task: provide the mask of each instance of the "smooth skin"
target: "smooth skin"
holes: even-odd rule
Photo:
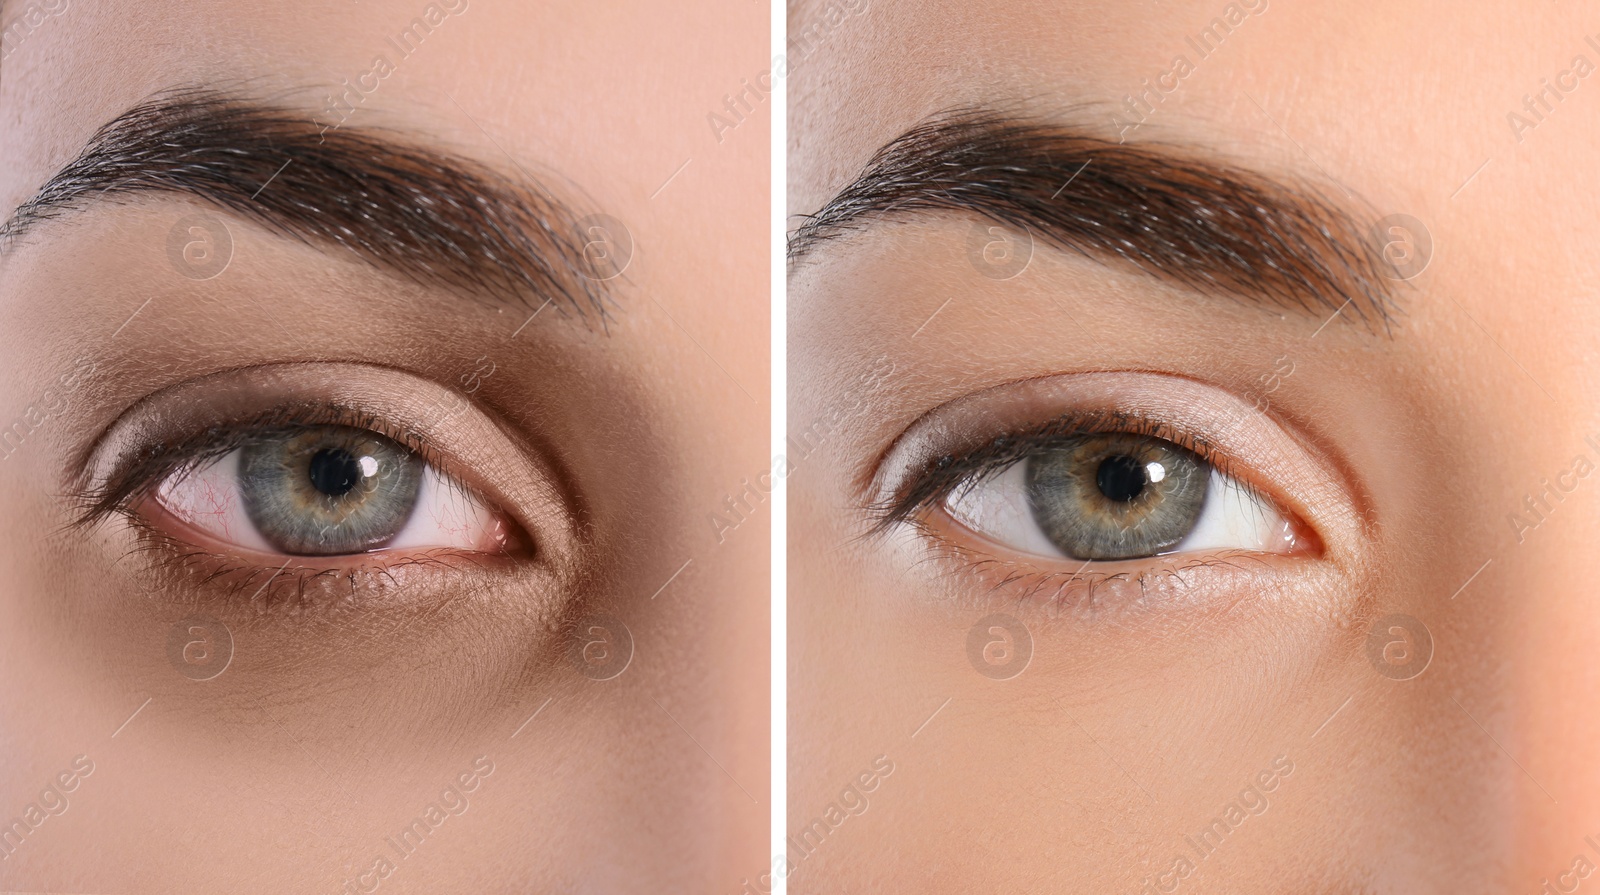
[[[968,262],[966,219],[879,225],[820,249],[790,273],[790,431],[837,419],[790,480],[790,834],[798,833],[837,802],[876,755],[891,757],[896,770],[817,844],[791,850],[790,891],[1409,892],[1569,891],[1600,859],[1585,837],[1600,832],[1600,773],[1593,760],[1596,614],[1592,582],[1597,448],[1596,264],[1600,88],[1589,74],[1531,129],[1512,128],[1507,116],[1582,55],[1595,64],[1600,20],[1577,4],[1266,4],[1203,60],[1185,42],[1227,7],[1219,2],[970,4],[882,1],[838,29],[790,81],[790,211],[816,211],[887,141],[941,110],[984,104],[1081,125],[1112,141],[1123,99],[1187,54],[1195,69],[1129,139],[1177,143],[1207,156],[1349,192],[1380,213],[1406,213],[1426,222],[1435,248],[1429,268],[1400,291],[1400,311],[1388,333],[1277,311],[1169,288],[1135,272],[1040,246],[1022,275],[990,280]],[[1195,569],[1189,587],[1080,614],[1027,597],[906,528],[870,537],[872,482],[902,435],[945,404],[1026,379],[1134,370],[1198,382],[1247,407],[1270,385],[1269,419],[1312,463],[1259,483],[1299,506],[1323,543],[1316,556],[1242,563],[1233,575]],[[987,612],[1009,612],[1029,628],[1033,659],[1019,677],[992,681],[968,661],[968,632]],[[1419,618],[1434,640],[1422,675],[1402,682],[1380,675],[1365,650],[1369,628],[1389,612]],[[1185,843],[1243,797],[1243,819],[1203,859]],[[821,6],[796,8],[790,30],[821,14]],[[1552,506],[1534,525],[1527,498]]]
[[[34,404],[53,408],[0,466],[0,816],[19,817],[83,755],[93,767],[0,865],[0,890],[81,892],[284,891],[713,891],[763,864],[767,838],[767,523],[763,504],[722,537],[706,519],[767,466],[766,108],[719,142],[706,120],[718,99],[764,67],[769,24],[763,7],[546,6],[469,1],[387,76],[344,127],[384,127],[520,179],[526,170],[569,198],[625,221],[636,247],[605,326],[532,305],[505,310],[382,274],[345,254],[288,240],[229,215],[234,257],[220,277],[179,277],[166,251],[174,221],[206,207],[175,197],[96,206],[43,225],[0,259],[0,421],[24,420]],[[300,387],[355,390],[406,413],[475,381],[466,409],[434,426],[486,490],[500,489],[537,538],[568,552],[565,577],[404,570],[392,599],[278,613],[154,565],[124,521],[72,532],[64,475],[141,398],[230,369],[311,361],[347,371]],[[7,215],[81,149],[96,128],[150,95],[183,84],[230,90],[320,112],[325,96],[362,73],[427,4],[74,3],[8,50],[0,93],[0,206]],[[623,623],[634,641],[631,665],[609,681],[590,680],[568,662],[569,636],[580,616],[598,609]],[[227,625],[234,643],[231,665],[208,682],[186,678],[167,653],[172,626],[196,611]],[[387,842],[442,798],[451,810],[404,859]],[[28,12],[21,1],[6,3],[7,22]],[[524,502],[540,488],[560,501]]]

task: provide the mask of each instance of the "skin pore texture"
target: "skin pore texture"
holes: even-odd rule
[[[1600,768],[1592,759],[1597,721],[1584,707],[1599,681],[1591,546],[1600,529],[1592,473],[1600,463],[1595,244],[1600,91],[1590,86],[1600,19],[1575,5],[1196,3],[880,3],[846,17],[790,77],[789,213],[796,242],[790,270],[789,771],[790,891],[1433,893],[1570,891],[1600,860]],[[975,450],[1070,414],[1196,439],[1305,534],[1296,551],[1216,550],[1091,567],[1077,560],[1024,555],[964,527],[936,506],[885,523],[885,511]],[[1340,247],[1355,272],[1378,275],[1376,293],[1343,281],[1348,305],[1266,263],[1277,228],[1251,235],[1172,192],[1218,187],[1197,165],[1333,210],[1341,222],[1288,247],[1294,271]],[[1363,242],[1382,218],[1408,214],[1427,229],[1426,267],[1384,269],[1387,237]],[[1049,137],[1025,141],[981,128],[964,141],[927,138],[977,117]],[[790,35],[828,16],[823,3],[791,7]],[[862,797],[857,775],[881,755],[895,768]],[[1026,654],[1020,673],[992,674],[995,661]]]
[[[0,507],[0,819],[7,823],[0,889],[11,891],[722,891],[765,861],[768,810],[768,527],[760,500],[722,531],[706,520],[767,467],[767,109],[718,140],[705,113],[766,61],[769,25],[764,7],[544,6],[470,3],[284,4],[74,2],[8,42],[0,78],[0,213],[8,218],[128,111],[175,100],[216,106],[182,132],[106,158],[138,168],[79,178],[52,195],[69,200],[11,227],[0,258]],[[83,517],[129,460],[222,425],[294,418],[295,423],[368,426],[417,452],[521,535],[506,551],[433,551],[387,557],[264,556],[155,511]],[[186,638],[196,616],[227,629],[232,654],[220,674],[198,681],[185,665],[197,656]],[[605,681],[586,663],[626,651],[619,627],[631,638],[631,660]],[[386,167],[396,183],[353,176],[362,167]],[[30,6],[7,0],[5,24]]]

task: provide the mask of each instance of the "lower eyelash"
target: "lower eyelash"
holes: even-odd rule
[[[193,594],[182,603],[224,602],[232,613],[241,610],[262,614],[326,613],[393,600],[412,586],[396,577],[408,568],[422,566],[460,572],[480,571],[496,560],[449,550],[413,553],[385,563],[355,563],[336,566],[308,564],[313,557],[296,557],[279,568],[248,563],[235,556],[203,549],[156,528],[131,508],[116,511],[128,517],[137,541],[126,556],[138,555],[147,561],[149,573],[164,579],[156,592],[168,595]]]
[[[950,539],[920,516],[907,520],[934,551],[925,561],[957,562],[978,578],[989,579],[989,586],[970,609],[992,609],[1001,599],[1021,610],[1055,616],[1070,616],[1083,621],[1103,621],[1151,606],[1152,597],[1160,591],[1173,600],[1179,595],[1167,586],[1173,582],[1187,590],[1185,574],[1230,571],[1252,574],[1251,584],[1259,586],[1261,572],[1275,567],[1266,557],[1249,550],[1227,551],[1206,555],[1177,555],[1134,561],[1145,568],[1109,570],[1103,568],[1113,563],[1075,563],[1076,570],[1046,569],[994,555]],[[1100,599],[1109,587],[1117,593],[1113,599]]]

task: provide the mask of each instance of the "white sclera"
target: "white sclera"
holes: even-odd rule
[[[1182,541],[1160,555],[1236,549],[1270,553],[1287,553],[1295,546],[1292,526],[1275,508],[1231,478],[1213,469],[1210,473],[1207,494],[1195,524]],[[995,542],[1015,550],[1046,557],[1072,559],[1050,541],[1034,517],[1027,495],[1026,460],[1016,463],[970,489],[958,489],[946,503],[946,511],[961,524]]]
[[[167,511],[181,520],[227,543],[258,552],[279,553],[257,529],[244,507],[240,489],[239,472],[242,449],[237,449],[200,467],[172,475],[157,488],[156,497]],[[415,505],[406,522],[382,550],[446,548],[474,551],[496,550],[504,538],[503,525],[483,502],[464,488],[449,482],[430,466],[424,470]],[[363,465],[372,458],[362,458]]]

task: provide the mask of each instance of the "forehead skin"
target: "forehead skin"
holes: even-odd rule
[[[452,842],[405,868],[406,885],[502,889],[508,876],[538,888],[582,891],[586,886],[704,890],[727,885],[763,862],[766,814],[730,781],[765,794],[767,722],[766,624],[767,540],[759,519],[719,546],[703,517],[747,476],[767,468],[767,107],[718,142],[706,114],[768,65],[768,14],[760,4],[664,6],[640,3],[548,4],[470,0],[403,60],[389,42],[430,4],[423,3],[72,2],[7,55],[0,76],[0,211],[5,216],[75,155],[99,126],[154,93],[179,85],[208,86],[318,111],[335,86],[369,71],[380,52],[395,65],[347,125],[385,127],[518,178],[522,168],[580,204],[626,222],[637,247],[606,329],[553,325],[549,312],[519,337],[529,356],[493,355],[501,371],[489,384],[519,412],[578,420],[570,429],[602,470],[640,456],[668,458],[667,468],[641,462],[589,486],[635,528],[612,532],[632,546],[602,571],[618,604],[638,607],[639,660],[611,689],[592,687],[559,699],[509,747],[504,739],[547,695],[518,692],[507,718],[475,716],[464,729],[427,724],[435,697],[479,698],[449,691],[453,671],[503,662],[513,670],[530,657],[496,654],[506,631],[484,631],[483,655],[434,656],[428,669],[401,668],[382,692],[315,691],[318,721],[286,714],[255,744],[229,744],[237,769],[226,773],[187,752],[177,699],[159,696],[109,748],[101,719],[131,695],[84,672],[61,673],[61,651],[42,636],[4,646],[14,680],[33,680],[26,702],[1,701],[13,771],[2,780],[8,818],[78,750],[99,761],[107,799],[26,842],[30,871],[0,870],[0,888],[198,888],[203,883],[337,890],[337,863],[364,870],[382,843],[372,831],[399,826],[482,750],[495,760],[494,790],[481,790]],[[57,246],[83,247],[82,233],[154,235],[150,270],[164,274],[162,221],[133,211],[98,208],[42,227],[0,264],[3,418],[15,419],[57,374],[42,373],[36,345],[69,340],[98,345],[130,307],[63,308],[6,285],[71,262],[51,255]],[[340,331],[336,321],[306,335],[325,353],[406,367],[433,334],[439,353],[496,351],[514,325],[476,310],[433,323],[380,313]],[[156,301],[122,337],[234,345],[274,361],[300,347],[273,343],[282,328],[238,323],[252,290],[271,291],[271,275],[242,282],[246,302],[194,302],[197,312],[229,318],[228,331],[195,338]],[[15,611],[32,620],[60,577],[39,538],[38,507],[7,506],[0,547]],[[383,280],[334,273],[336,261],[230,219],[239,273],[287,258],[292,284],[326,275],[381,310]],[[363,732],[404,729],[409,735],[352,744],[336,707],[395,700],[404,705]],[[154,841],[134,846],[141,829],[179,836],[207,855],[204,862]],[[17,476],[66,425],[62,423],[0,473]],[[103,842],[104,864],[88,867],[73,848]],[[643,602],[691,555],[696,560],[658,600]],[[6,477],[6,494],[34,496],[35,481]],[[295,742],[349,749],[309,758]],[[159,643],[158,619],[129,639]],[[343,846],[313,838],[343,831]],[[29,4],[6,0],[8,18]],[[581,403],[624,395],[599,409]],[[492,745],[475,748],[483,723]]]
[[[1266,3],[1205,59],[1187,43],[1229,6],[1223,2],[882,2],[840,27],[790,80],[789,212],[812,213],[849,182],[879,147],[933,114],[956,107],[995,106],[1086,125],[1115,141],[1124,97],[1165,75],[1184,54],[1194,69],[1128,139],[1170,142],[1270,172],[1293,172],[1387,212],[1425,221],[1436,249],[1430,269],[1404,292],[1399,323],[1387,338],[1329,330],[1313,348],[1297,349],[1299,389],[1335,388],[1358,398],[1324,402],[1346,445],[1393,439],[1384,453],[1352,454],[1384,513],[1376,604],[1427,615],[1441,652],[1415,686],[1366,689],[1371,674],[1360,657],[1310,655],[1317,670],[1292,696],[1214,692],[1200,709],[1131,697],[1125,718],[1082,723],[1162,799],[1152,807],[1088,741],[1057,715],[990,689],[986,707],[962,716],[957,698],[929,729],[946,724],[948,749],[918,737],[891,782],[922,800],[900,812],[886,791],[848,845],[812,862],[812,886],[889,866],[867,856],[899,848],[909,866],[978,872],[929,848],[946,817],[990,843],[985,887],[1007,882],[1135,891],[1143,873],[1166,869],[1171,844],[1227,799],[1227,788],[1184,790],[1182,769],[1234,753],[1241,743],[1283,743],[1304,774],[1246,841],[1230,841],[1231,862],[1211,861],[1199,884],[1267,891],[1294,867],[1329,868],[1387,891],[1478,886],[1531,889],[1570,866],[1600,811],[1600,778],[1591,762],[1594,722],[1568,708],[1594,689],[1600,669],[1587,645],[1600,630],[1590,599],[1590,544],[1600,531],[1593,495],[1580,492],[1520,543],[1506,519],[1543,480],[1569,468],[1596,422],[1596,265],[1600,76],[1589,74],[1519,140],[1507,119],[1581,55],[1598,65],[1600,18],[1576,3],[1510,9],[1491,3]],[[956,300],[906,347],[937,305],[842,307],[829,296],[858,279],[960,282],[966,264],[930,265],[925,230],[896,224],[821,250],[791,275],[792,384],[798,396],[828,390],[840,360],[887,344],[922,411],[965,390],[926,384],[942,375],[978,386],[1056,371],[1063,343],[1046,343],[1052,325],[1020,303],[1011,317]],[[949,692],[922,693],[926,706],[895,703],[870,679],[938,641],[874,639],[862,668],[793,671],[795,780],[793,819],[819,808],[861,755],[904,733],[861,720],[878,711],[913,729]],[[794,560],[791,591],[837,595],[793,605],[792,637],[838,631],[840,612],[878,613],[932,628],[936,610],[911,598],[886,610],[848,562],[826,568]],[[794,479],[792,539],[836,543],[848,535],[830,526],[829,504]],[[1080,298],[1071,313],[1119,359],[1137,338]],[[1071,731],[1047,739],[1086,752],[1049,752],[1042,737],[999,734],[1012,723]],[[1062,798],[1028,801],[999,793],[1002,777]],[[1006,767],[962,768],[972,786],[956,783],[961,760],[1004,753]],[[1355,702],[1312,745],[1304,737],[1356,690]],[[826,405],[799,397],[791,405],[792,426]],[[1157,358],[1212,350],[1169,338]],[[1448,595],[1489,557],[1494,560],[1457,600]],[[857,719],[845,744],[831,741],[839,717]],[[790,30],[820,14],[805,4],[791,11]],[[1233,338],[1198,325],[1206,347]],[[1259,318],[1228,313],[1232,326],[1253,327]]]

